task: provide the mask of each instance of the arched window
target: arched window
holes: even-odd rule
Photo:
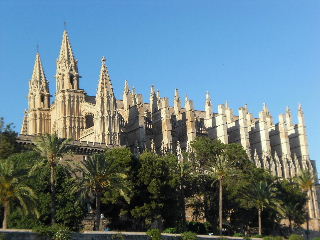
[[[89,128],[93,126],[94,126],[94,116],[91,114],[89,114],[85,116],[85,128]]]

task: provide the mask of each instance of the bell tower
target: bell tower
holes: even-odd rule
[[[67,31],[64,31],[63,36],[60,52],[59,58],[57,59],[56,82],[56,90],[55,113],[55,117],[54,122],[52,125],[52,132],[56,132],[58,136],[64,138],[68,138],[79,139],[80,135],[80,131],[84,128],[84,119],[81,115],[80,108],[80,103],[84,101],[85,95],[85,91],[79,88],[79,81],[80,77],[78,71],[78,63],[77,59],[75,59]]]
[[[50,99],[49,84],[46,78],[39,53],[37,51],[32,77],[29,83],[28,104],[28,110],[25,112],[24,125],[21,132],[22,134],[31,135],[40,135],[46,133],[50,133]]]

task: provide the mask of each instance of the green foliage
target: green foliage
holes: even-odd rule
[[[15,205],[16,208],[20,208],[24,214],[33,213],[38,216],[38,212],[35,206],[35,201],[37,198],[36,194],[32,188],[23,182],[23,178],[26,174],[26,170],[22,166],[21,162],[17,161],[12,161],[12,159],[7,159],[0,161],[0,202],[2,203],[4,211],[4,219],[2,228],[7,228],[8,218],[10,214],[10,210],[14,202],[18,204]]]
[[[311,240],[320,240],[320,237],[316,237]]]
[[[147,236],[148,236],[152,239],[150,240],[160,240],[162,239],[160,230],[158,229],[151,229],[146,232]]]
[[[234,233],[234,235],[232,236],[237,237],[244,237],[244,234],[242,233]]]
[[[278,181],[277,187],[278,189],[278,197],[281,201],[281,203],[277,210],[278,210],[282,217],[289,220],[289,224],[292,225],[292,221],[298,226],[304,223],[307,219],[307,213],[305,207],[307,200],[307,194],[301,190],[300,186],[296,183],[288,180]]]
[[[71,240],[71,231],[66,227],[62,225],[56,224],[55,225],[49,226],[39,226],[34,228],[33,231],[37,232],[42,236],[50,239],[51,240]]]
[[[164,233],[168,233],[173,234],[178,233],[178,232],[176,228],[167,228],[162,232]]]
[[[197,234],[193,232],[189,231],[187,232],[185,232],[181,233],[181,239],[184,240],[196,240],[197,238]]]
[[[176,156],[170,155],[160,156],[150,152],[145,152],[140,155],[140,165],[137,174],[137,180],[135,186],[135,196],[134,196],[136,205],[134,207],[131,211],[132,216],[137,219],[144,219],[141,224],[150,227],[152,223],[164,221],[165,226],[172,226],[177,222],[179,210],[178,203],[178,182],[175,178],[175,171],[178,161]]]
[[[252,239],[248,236],[244,236],[243,239],[246,240],[250,240]]]
[[[296,234],[291,234],[288,239],[291,240],[304,240],[304,237],[300,235]]]
[[[274,237],[272,236],[267,236],[263,237],[263,240],[274,240]]]
[[[252,235],[253,238],[263,238],[263,235],[255,234],[257,235]]]
[[[282,240],[285,239],[281,236],[274,236],[273,239],[276,240]]]
[[[12,123],[8,124],[5,123],[3,118],[1,116],[0,119],[0,159],[4,159],[8,157],[10,155],[19,151],[20,148],[16,142],[17,133],[11,128],[13,128],[13,124]]]
[[[32,228],[39,225],[46,225],[50,223],[50,214],[49,216],[50,208],[50,170],[48,166],[45,166],[40,169],[36,170],[34,175],[30,176],[24,175],[21,176],[21,181],[27,185],[32,187],[37,197],[37,209],[39,213],[39,218],[31,214],[25,215],[17,208],[15,202],[12,208],[12,212],[9,219],[9,228],[20,228],[25,229]],[[56,216],[57,223],[68,226],[71,230],[78,230],[79,225],[87,211],[86,206],[78,201],[77,203],[78,196],[71,191],[73,184],[70,180],[63,166],[57,166],[57,182],[56,203],[57,207]],[[37,162],[37,158],[41,158],[38,153],[30,151],[12,155],[8,159],[14,162],[17,162],[27,170]]]
[[[116,234],[112,235],[112,239],[115,240],[125,240],[125,236],[121,233],[119,232]]]

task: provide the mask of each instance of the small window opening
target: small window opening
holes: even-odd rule
[[[87,115],[85,117],[85,124],[86,128],[90,128],[90,127],[94,126],[94,116],[91,114]]]
[[[74,76],[72,75],[70,75],[70,80],[71,88],[74,89]]]

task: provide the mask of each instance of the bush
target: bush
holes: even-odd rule
[[[304,240],[304,237],[300,235],[295,234],[291,234],[289,237],[289,240]]]
[[[243,239],[246,240],[250,240],[252,239],[248,236],[244,236]]]
[[[262,240],[274,240],[273,236],[266,236],[262,238],[264,239]]]
[[[232,236],[237,237],[244,237],[244,234],[242,233],[234,233],[234,235]]]
[[[273,240],[283,240],[283,237],[281,236],[275,236],[274,235]]]
[[[192,232],[188,231],[190,232],[185,232],[181,233],[181,239],[184,240],[196,240],[197,238],[197,237],[196,233]]]
[[[42,236],[47,238],[51,240],[71,240],[71,234],[70,230],[66,227],[62,225],[54,224],[56,225],[50,226],[39,226],[33,229],[34,231],[39,233]]]
[[[252,235],[252,238],[263,238],[263,235],[255,234],[257,235]]]
[[[162,232],[165,233],[170,233],[171,234],[178,233],[177,229],[175,228],[167,228]]]
[[[117,234],[113,235],[112,234],[112,239],[115,240],[125,240],[125,237],[122,233],[118,232]]]
[[[316,237],[311,240],[320,240],[320,237]]]
[[[146,233],[151,239],[152,240],[159,240],[163,239],[161,237],[161,233],[159,229],[151,229],[146,232]]]

